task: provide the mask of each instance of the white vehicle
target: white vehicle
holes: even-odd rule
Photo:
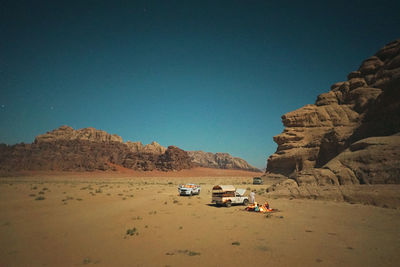
[[[217,185],[213,187],[212,192],[212,203],[215,203],[217,206],[222,205],[226,205],[224,206],[229,207],[233,204],[239,204],[246,205],[250,202],[247,196],[243,196],[247,189],[237,189],[232,185]]]
[[[179,184],[178,190],[180,195],[199,195],[201,190],[201,187],[199,185],[193,184],[184,184],[180,185]]]

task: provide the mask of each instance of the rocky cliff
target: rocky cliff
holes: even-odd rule
[[[260,170],[246,162],[246,161],[242,159],[237,157],[233,157],[227,153],[215,153],[199,151],[187,151],[188,155],[190,156],[191,160],[194,164],[198,166],[211,168],[228,169],[235,169],[252,171],[259,172]]]
[[[163,154],[167,151],[167,149],[156,142],[154,141],[150,144],[144,145],[140,142],[134,142],[128,141],[126,143],[132,152],[144,153]]]
[[[119,165],[130,169],[147,171],[154,170],[160,170],[165,171],[186,169],[192,167],[191,161],[186,152],[172,145],[167,149],[154,142],[151,144],[144,146],[139,142],[131,142],[123,143],[122,138],[117,135],[111,135],[106,132],[92,128],[87,128],[76,130],[68,126],[63,126],[45,134],[37,136],[35,140],[32,144],[19,144],[11,146],[5,145],[0,145],[0,170],[5,171],[35,170],[78,171],[111,170],[115,169],[115,165]]]
[[[282,133],[273,138],[278,145],[277,151],[268,158],[266,177],[280,175],[288,177],[295,181],[297,185],[312,184],[316,185],[375,184],[400,183],[400,141],[398,133],[400,132],[400,39],[388,44],[371,57],[364,61],[358,69],[348,74],[346,81],[333,84],[330,91],[318,96],[315,104],[305,106],[282,116],[282,121],[285,127]]]

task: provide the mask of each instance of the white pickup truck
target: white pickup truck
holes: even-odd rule
[[[246,205],[250,202],[247,196],[243,196],[247,189],[235,189],[235,187],[231,185],[217,185],[213,187],[212,192],[212,203],[214,203],[218,206],[220,205],[224,205],[229,208],[232,204],[237,204]]]
[[[199,185],[193,184],[181,184],[183,185],[179,185],[178,190],[179,194],[182,195],[199,195],[201,190],[201,187]]]

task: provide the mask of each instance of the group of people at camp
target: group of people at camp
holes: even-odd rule
[[[252,203],[248,206],[246,208],[247,211],[252,211],[265,213],[263,212],[270,212],[274,210],[272,209],[271,209],[268,202],[266,200],[264,204],[265,205],[260,205],[259,203],[255,202],[255,194],[253,190],[250,194],[250,203]]]
[[[262,213],[266,212],[270,212],[274,210],[271,208],[270,207],[268,202],[266,201],[264,205],[260,205],[259,203],[255,202],[246,207],[246,210],[249,211],[262,212]]]

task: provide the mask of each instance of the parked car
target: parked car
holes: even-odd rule
[[[220,205],[224,205],[227,207],[229,207],[234,204],[239,204],[246,205],[250,202],[247,196],[243,196],[247,189],[237,189],[232,185],[217,185],[213,187],[212,192],[212,203],[214,203],[218,206]]]
[[[254,177],[253,180],[253,184],[263,184],[263,181],[261,177]]]
[[[200,185],[192,184],[184,184],[180,185],[179,184],[178,191],[180,195],[199,195],[201,190],[201,189]]]

